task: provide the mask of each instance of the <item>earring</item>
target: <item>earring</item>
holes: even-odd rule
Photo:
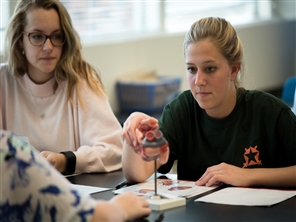
[[[23,56],[25,53],[23,49],[22,52]]]

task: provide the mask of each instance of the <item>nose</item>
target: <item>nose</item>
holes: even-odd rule
[[[199,70],[196,75],[195,80],[195,85],[200,86],[204,86],[206,82],[205,78],[205,74],[203,73],[201,73],[203,72]]]
[[[50,39],[48,37],[43,45],[43,49],[44,51],[48,51],[52,50],[53,46],[53,44],[52,44]]]

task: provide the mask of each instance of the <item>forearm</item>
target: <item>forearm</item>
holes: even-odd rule
[[[101,144],[96,144],[92,147],[88,146],[83,146],[78,149],[75,153],[76,157],[76,168],[75,173],[79,173],[102,172],[111,172],[119,169],[122,167],[121,160],[122,151],[122,147],[116,144],[99,143]]]
[[[77,115],[74,120],[75,144],[76,153],[77,160],[75,173],[106,172],[116,171],[122,167],[121,162],[122,148],[123,144],[121,132],[122,132],[122,128],[115,116],[106,97],[98,96],[89,86],[84,80],[81,83],[84,92],[81,98],[86,108],[79,107]]]
[[[254,169],[249,169],[249,173],[250,177],[249,176],[250,182],[250,186],[257,186],[278,187],[296,187],[296,166],[290,166],[292,167],[278,168],[274,168]]]
[[[123,172],[125,177],[127,181],[131,183],[138,182],[142,182],[144,181],[151,176],[154,172],[154,161],[147,162],[143,160],[142,160],[141,156],[135,153],[129,146],[126,142],[124,142],[122,160]]]

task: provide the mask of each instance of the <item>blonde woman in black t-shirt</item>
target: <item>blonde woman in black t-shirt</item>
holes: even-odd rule
[[[177,159],[178,161],[177,171],[179,179],[194,180],[196,184],[210,186],[220,182],[235,186],[296,187],[296,118],[291,109],[278,99],[266,93],[259,91],[249,91],[241,87],[240,80],[243,74],[243,48],[240,40],[231,24],[224,19],[211,17],[201,19],[193,24],[187,34],[184,41],[184,51],[187,79],[191,89],[182,93],[165,107],[162,116],[159,121],[143,113],[136,112],[130,115],[124,124],[123,135],[125,139],[122,162],[125,176],[129,182],[141,182],[147,179],[154,171],[154,164],[150,156],[157,156],[154,149],[153,154],[143,150],[141,144],[146,132],[152,130],[160,129],[168,142],[169,147],[164,149],[156,149],[158,153],[157,166],[159,172],[168,173]]]

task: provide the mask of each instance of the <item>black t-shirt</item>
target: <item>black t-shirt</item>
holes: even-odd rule
[[[222,119],[213,119],[206,114],[205,110],[201,109],[189,90],[182,93],[174,100],[165,106],[163,114],[159,121],[160,129],[169,143],[170,151],[169,161],[158,169],[159,173],[168,173],[170,170],[175,160],[178,160],[177,171],[179,179],[190,180],[197,180],[206,170],[209,167],[223,162],[243,168],[271,168],[284,167],[296,165],[296,117],[289,107],[280,100],[270,94],[256,90],[251,91],[240,88],[240,96],[233,111],[226,117]]]

